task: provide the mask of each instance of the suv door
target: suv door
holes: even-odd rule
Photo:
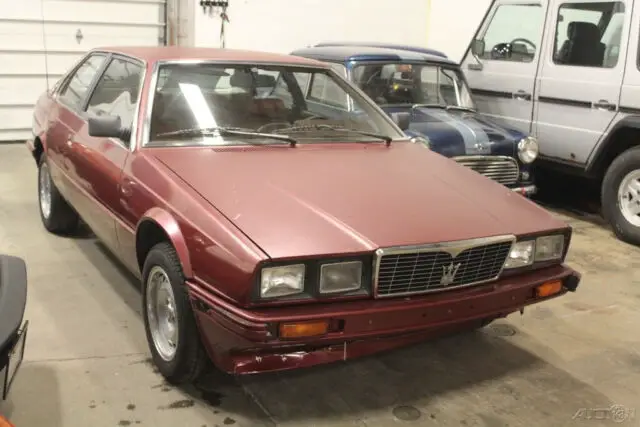
[[[123,168],[133,142],[130,137],[124,140],[112,138],[93,137],[88,134],[88,126],[86,120],[76,134],[76,141],[71,150],[70,156],[76,172],[76,178],[86,194],[88,215],[85,220],[97,236],[113,250],[117,250],[118,244],[116,229],[116,219],[122,210],[121,181]],[[144,67],[142,63],[133,59],[114,55],[97,82],[84,109],[84,116],[87,120],[90,116],[111,115],[120,117],[123,129],[132,129],[142,81]]]
[[[501,121],[507,126],[530,134],[533,109],[533,93],[544,23],[545,10],[539,1],[531,0],[497,0],[493,4],[478,31],[474,45],[482,49],[469,49],[462,64],[466,77],[474,95],[478,110],[485,114]]]
[[[536,99],[535,132],[539,140],[541,157],[568,162],[584,167],[594,147],[612,124],[617,113],[621,86],[625,67],[625,55],[628,40],[622,34],[628,34],[632,8],[632,0],[551,0],[547,18],[547,36],[544,43],[544,52],[537,84]]]

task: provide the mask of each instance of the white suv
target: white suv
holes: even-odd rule
[[[619,238],[630,243],[640,244],[640,59],[639,54],[640,4],[634,5],[634,0],[494,0],[463,60],[465,74],[476,97],[478,109],[489,116],[502,120],[514,128],[537,136],[540,149],[539,162],[545,166],[553,166],[594,179],[601,185],[601,197],[603,214]]]

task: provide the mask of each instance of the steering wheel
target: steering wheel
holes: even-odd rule
[[[510,43],[511,45],[517,42],[522,42],[525,44],[527,44],[532,47],[534,51],[538,48],[537,47],[536,44],[529,40],[525,38],[514,38]]]
[[[276,130],[280,128],[289,127],[291,126],[291,124],[286,122],[274,122],[272,123],[268,123],[264,125],[263,125],[256,129],[256,132],[261,133],[269,133],[266,131],[271,131]]]

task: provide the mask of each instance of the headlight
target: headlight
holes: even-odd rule
[[[504,266],[505,269],[524,267],[532,264],[535,262],[540,262],[558,260],[562,258],[564,252],[565,236],[561,235],[542,236],[532,240],[521,241],[514,244]]]
[[[552,236],[544,236],[536,239],[535,250],[535,262],[546,261],[562,258],[564,250],[565,235],[554,235]]]
[[[260,298],[270,298],[287,296],[302,293],[304,289],[305,264],[297,264],[291,265],[271,267],[264,268],[261,273],[260,294]]]
[[[531,240],[526,241],[516,242],[512,247],[504,266],[505,269],[524,267],[532,264],[534,257],[534,242],[535,241]]]
[[[353,291],[361,288],[362,282],[362,276],[363,266],[361,261],[344,262],[325,264],[321,266],[321,270],[319,288],[321,294],[326,294]]]
[[[521,140],[518,144],[518,155],[521,161],[526,164],[532,163],[537,157],[539,152],[539,148],[537,140],[535,137],[530,136]]]

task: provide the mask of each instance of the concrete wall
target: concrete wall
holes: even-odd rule
[[[230,5],[227,12],[230,20],[225,29],[227,47],[231,48],[263,50],[284,53],[322,41],[370,41],[402,43],[431,47],[442,50],[454,59],[461,58],[491,0],[399,0],[393,3],[386,0],[229,0]],[[205,13],[197,0],[188,0],[194,3],[193,37],[188,39],[197,46],[220,46],[220,24],[219,9],[210,14]]]

